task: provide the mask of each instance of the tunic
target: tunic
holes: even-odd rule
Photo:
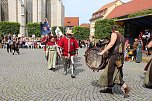
[[[73,37],[71,38],[67,38],[65,35],[60,41],[58,45],[60,47],[63,49],[63,56],[72,56],[76,54],[75,52],[78,48],[79,47],[78,44],[77,40]]]

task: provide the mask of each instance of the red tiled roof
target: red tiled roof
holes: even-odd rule
[[[79,26],[79,17],[65,17],[64,20],[64,26]]]
[[[137,12],[141,11],[142,10],[151,9],[152,7],[152,0],[133,0],[129,2],[128,2],[116,7],[106,18],[110,19],[111,18],[115,18],[123,16]]]
[[[90,28],[90,24],[88,23],[84,23],[79,26],[83,27]]]
[[[105,9],[110,7],[116,3],[116,1],[119,1],[117,0],[114,1],[109,3],[103,6],[98,10],[95,12],[95,13],[99,11],[101,11]]]
[[[92,19],[91,17],[90,21],[93,20],[100,18],[102,18],[105,13],[106,13],[107,9],[114,5],[117,1],[120,1],[121,3],[121,0],[116,0],[114,1],[109,3],[103,6],[95,12],[92,14]]]

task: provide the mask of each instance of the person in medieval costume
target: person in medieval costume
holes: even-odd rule
[[[7,45],[7,51],[9,54],[9,49],[12,54],[12,45],[13,41],[12,43],[12,38],[10,34],[7,36],[7,43],[6,41]]]
[[[144,84],[144,87],[151,88],[152,88],[152,57],[146,66],[144,70],[145,70]],[[152,46],[152,39],[147,46],[147,48],[151,48]]]
[[[56,42],[57,44],[58,46],[61,40],[64,36],[64,34],[60,33],[61,34],[56,34],[57,38]],[[61,53],[59,47],[58,50],[56,51],[58,51],[56,64],[59,65],[59,61],[61,58],[59,54]]]
[[[133,47],[133,51],[131,52],[133,52],[132,61],[136,61],[137,53],[137,48],[139,43],[137,38],[134,39]]]
[[[114,87],[114,84],[117,84],[121,86],[121,90],[123,91],[124,95],[125,98],[129,96],[128,94],[129,92],[129,88],[127,84],[123,81],[122,76],[122,70],[124,58],[124,43],[125,45],[124,36],[118,31],[117,30],[118,26],[114,25],[112,28],[111,40],[110,41],[108,45],[104,49],[104,50],[97,54],[99,55],[103,55],[103,54],[108,52],[109,54],[108,58],[109,60],[107,65],[105,69],[104,70],[103,74],[101,75],[99,80],[98,83],[101,86],[107,87],[106,89],[100,90],[100,93],[108,93],[113,94],[112,88]],[[117,62],[120,62],[118,65]]]
[[[75,78],[74,71],[75,70],[74,65],[74,56],[78,54],[78,42],[77,41],[73,36],[72,30],[67,30],[67,35],[63,37],[60,41],[58,45],[60,48],[61,50],[62,48],[62,53],[61,54],[63,55],[64,59],[64,74],[66,75],[68,72],[68,68],[70,68],[70,64],[72,63],[71,72],[71,77],[74,78]]]
[[[41,40],[41,44],[45,46],[43,48],[45,53],[46,49],[46,44],[48,40],[48,35],[43,35]]]
[[[136,52],[137,54],[136,53],[137,58],[136,56],[136,62],[139,63],[142,61],[142,42],[143,41],[139,40]]]
[[[15,51],[16,52],[19,54],[20,54],[19,50],[19,46],[18,48],[19,44],[18,40],[15,36],[13,39],[12,49],[14,50],[12,55],[14,55]]]
[[[48,69],[53,70],[55,70],[56,64],[57,50],[56,37],[54,36],[52,36],[48,39],[50,39],[46,44],[46,57],[48,64]]]

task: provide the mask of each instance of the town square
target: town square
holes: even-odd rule
[[[152,4],[152,0],[0,0],[0,101],[152,101]]]
[[[41,49],[30,50],[24,49],[20,51],[20,55],[15,54],[17,55],[12,56],[12,54],[7,54],[5,50],[1,49],[0,57],[2,58],[0,62],[0,67],[1,65],[0,72],[0,97],[1,101],[123,101],[151,101],[152,96],[152,90],[147,88],[142,87],[143,83],[143,77],[142,79],[143,72],[144,66],[145,68],[146,63],[140,63],[140,64],[133,62],[125,62],[124,67],[124,77],[125,81],[129,84],[131,88],[130,97],[126,99],[123,98],[122,92],[118,86],[117,88],[117,86],[113,89],[116,94],[113,95],[109,94],[100,94],[99,91],[101,88],[97,86],[97,80],[99,80],[99,78],[103,70],[99,72],[94,72],[87,67],[85,63],[84,57],[84,53],[85,49],[80,49],[79,56],[77,57],[76,68],[76,78],[72,79],[69,75],[71,74],[69,73],[65,76],[63,73],[63,69],[62,65],[57,66],[57,70],[54,72],[50,70],[47,69],[47,64],[45,60],[43,50]]]

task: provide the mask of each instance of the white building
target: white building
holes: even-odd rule
[[[25,35],[26,27],[26,23],[31,22],[40,22],[44,21],[45,18],[47,18],[49,23],[51,27],[56,26],[64,26],[64,7],[61,0],[0,0],[0,21],[6,21],[15,22],[19,22],[21,26],[20,31],[20,33]]]

